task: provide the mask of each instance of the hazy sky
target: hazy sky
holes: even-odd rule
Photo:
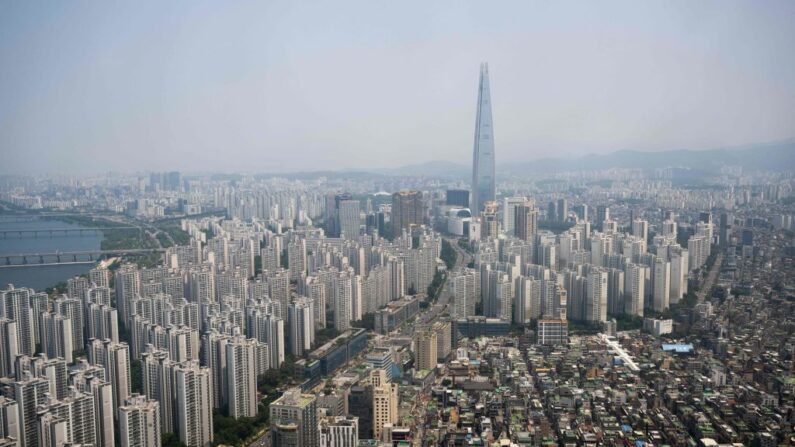
[[[479,62],[488,60],[490,68],[497,162],[625,149],[652,150],[717,147],[771,141],[795,137],[795,3],[791,1],[581,1],[517,2],[337,1],[308,2],[156,1],[6,1],[0,2],[0,172],[77,172],[150,169],[215,170],[257,172],[377,167],[446,159],[471,164]]]

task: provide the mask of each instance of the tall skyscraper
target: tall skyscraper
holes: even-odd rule
[[[484,201],[494,201],[496,197],[495,174],[495,159],[492,115],[488,69],[488,63],[481,63],[480,74],[474,143],[473,160],[472,195],[472,206],[473,214],[477,215],[482,209]]]
[[[414,225],[420,225],[424,222],[425,210],[421,191],[410,191],[403,191],[397,192],[392,195],[392,214],[391,222],[393,235],[395,238],[400,237],[404,229],[409,229]]]

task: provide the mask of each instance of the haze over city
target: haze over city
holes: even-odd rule
[[[471,2],[176,2],[161,3],[115,2],[1,2],[0,16],[0,173],[131,171],[165,168],[193,171],[268,172],[382,168],[438,160],[469,164],[475,107],[471,92],[476,88],[478,63],[490,62],[498,163],[623,150],[711,149],[792,139],[795,119],[795,4],[789,1],[623,2],[502,2],[487,5]]]
[[[795,447],[795,51],[795,3],[722,1],[433,3],[411,2],[32,2],[0,0],[0,447],[596,447]]]

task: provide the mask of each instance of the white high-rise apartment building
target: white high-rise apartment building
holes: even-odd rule
[[[510,321],[512,315],[513,285],[508,274],[500,274],[495,285],[497,310],[497,318],[498,318],[504,321]]]
[[[352,297],[352,274],[349,270],[336,274],[333,281],[334,299],[333,303],[334,315],[334,326],[340,333],[350,328],[351,317],[352,313],[351,305]]]
[[[290,334],[290,352],[297,357],[303,356],[304,352],[311,350],[311,347],[314,340],[315,329],[314,316],[315,314],[314,303],[310,298],[300,297],[289,305],[288,314],[288,323]]]
[[[133,304],[134,300],[141,296],[142,290],[140,272],[136,266],[131,264],[124,264],[116,271],[114,284],[116,295],[116,305],[125,323],[129,326],[133,312]]]
[[[258,408],[257,403],[257,381],[256,348],[258,342],[254,339],[247,339],[242,336],[236,336],[225,345],[226,357],[226,369],[227,373],[226,394],[228,398],[228,412],[230,416],[235,418],[256,416]]]
[[[215,275],[211,265],[202,265],[201,268],[191,272],[189,278],[189,291],[188,296],[190,301],[197,304],[212,303],[216,301]]]
[[[0,291],[0,315],[17,323],[18,349],[20,354],[33,355],[35,351],[35,345],[37,336],[34,333],[34,315],[31,306],[31,296],[34,292],[30,289],[24,288],[15,288],[10,284],[8,289]]]
[[[306,240],[302,238],[297,238],[288,244],[288,256],[289,276],[291,280],[300,280],[303,273],[307,272],[307,255]]]
[[[364,286],[363,277],[359,275],[353,275],[351,279],[351,315],[350,317],[351,321],[358,321],[362,319],[363,312],[364,290]]]
[[[663,259],[658,257],[654,263],[653,276],[653,309],[657,312],[663,312],[669,308],[670,301],[671,281],[671,264]]]
[[[38,447],[39,443],[39,433],[37,419],[37,413],[38,407],[46,402],[46,398],[50,391],[50,385],[47,379],[37,377],[35,378],[27,374],[24,378],[14,383],[14,399],[18,405],[19,413],[19,420],[18,418],[20,437],[19,447]]]
[[[454,315],[456,319],[460,319],[475,315],[476,299],[476,271],[467,269],[462,272],[454,276],[452,282],[454,301]]]
[[[213,438],[212,392],[211,375],[208,368],[199,366],[198,362],[185,362],[172,366],[174,387],[175,428],[180,440],[188,447],[205,447],[211,445]]]
[[[670,220],[665,220],[662,224],[662,235],[665,237],[671,237],[675,239],[677,235],[678,228],[677,227],[677,222],[669,219]]]
[[[175,433],[176,431],[174,424],[176,413],[174,406],[174,396],[175,394],[172,369],[173,365],[169,358],[168,352],[151,348],[142,355],[141,364],[142,362],[143,387],[144,395],[149,399],[159,401],[161,430],[162,433]]]
[[[585,311],[584,320],[592,322],[607,322],[608,281],[608,275],[607,271],[600,269],[594,269],[587,275],[587,288],[585,306]]]
[[[625,273],[624,278],[625,282],[624,287],[624,313],[630,315],[642,317],[644,313],[645,287],[647,273],[648,267],[640,264],[628,264],[625,269]]]
[[[530,277],[522,276],[518,276],[515,281],[515,290],[514,323],[521,324],[529,323],[533,319],[538,319],[541,315],[541,282]]]
[[[91,303],[87,309],[87,340],[96,339],[102,340],[109,339],[113,342],[119,342],[118,313],[115,308],[104,305]]]
[[[69,443],[80,445],[96,445],[94,402],[92,394],[83,393],[73,388],[64,399],[56,399],[51,396],[38,408],[37,413],[40,423],[41,433],[45,434],[44,426],[41,422],[44,415],[49,414],[66,422],[66,438]],[[40,443],[48,446],[47,440],[40,436]],[[57,447],[61,444],[53,444]]]
[[[306,294],[314,303],[314,319],[316,327],[321,329],[326,327],[326,307],[327,299],[325,286],[314,276],[307,277],[305,282]]]
[[[671,269],[671,279],[670,304],[677,304],[680,300],[688,291],[688,285],[687,281],[688,277],[688,255],[687,250],[682,250],[680,253],[672,255],[670,259]]]
[[[278,302],[280,307],[278,316],[284,319],[287,319],[287,311],[290,300],[290,271],[279,267],[272,275],[268,277],[268,281],[270,290],[270,296],[271,300]]]
[[[213,392],[213,402],[214,408],[221,408],[227,405],[228,400],[226,382],[227,384],[227,372],[226,345],[233,340],[233,336],[213,330],[202,335],[202,354],[201,363],[209,368],[212,374]]]
[[[73,341],[72,320],[64,316],[46,312],[42,314],[41,339],[42,351],[46,353],[49,358],[56,358],[60,357],[65,359],[67,363],[72,363],[74,347]]]
[[[636,218],[632,223],[632,235],[640,238],[645,241],[648,241],[648,230],[649,226],[648,221],[641,219]]]
[[[690,271],[700,268],[705,264],[710,252],[710,247],[709,240],[704,236],[700,236],[691,236],[688,240],[688,245],[687,249],[689,257],[689,261],[688,262]]]
[[[160,410],[158,401],[148,399],[144,396],[138,395],[133,395],[118,410],[120,438],[120,447],[133,447],[144,446],[161,447],[161,433]]]
[[[360,204],[358,200],[341,200],[339,203],[339,213],[340,233],[341,237],[351,240],[358,240],[360,228]]]
[[[17,322],[13,320],[4,317],[0,317],[0,377],[8,377],[14,375],[14,365],[16,357],[20,354],[18,346],[19,340],[17,330]]]
[[[7,442],[8,447],[18,447],[21,436],[21,427],[19,423],[19,406],[17,402],[12,399],[0,395],[0,446],[7,447],[3,442]]]
[[[95,436],[95,447],[111,447],[115,446],[114,427],[114,420],[116,416],[116,410],[113,406],[113,400],[112,385],[100,377],[92,376],[82,378],[82,383],[77,383],[76,387],[83,392],[91,394],[93,398],[95,422],[94,424]],[[103,377],[105,371],[101,369]]]
[[[97,287],[109,287],[110,281],[110,271],[106,268],[97,267],[93,269],[89,270],[89,279],[90,283]]]
[[[130,358],[129,346],[125,343],[119,343],[108,340],[98,340],[96,339],[89,342],[87,349],[88,358],[90,363],[96,365],[101,365],[105,370],[105,380],[111,383],[113,394],[113,407],[117,408],[126,401],[130,395],[131,391]]]
[[[79,350],[83,349],[85,345],[84,334],[85,333],[84,310],[83,299],[60,297],[54,303],[54,311],[60,315],[62,315],[71,321],[72,340],[73,350]]]

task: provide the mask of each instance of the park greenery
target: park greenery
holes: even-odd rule
[[[339,336],[340,332],[335,328],[331,326],[321,329],[315,331],[315,339],[312,348],[315,349],[321,346]]]
[[[437,300],[438,296],[441,291],[444,284],[445,278],[444,274],[438,270],[434,275],[433,279],[431,283],[427,288],[428,302],[434,302]]]
[[[442,244],[440,256],[449,270],[453,269],[456,263],[457,259],[457,254],[452,246],[446,239],[442,239]]]
[[[365,313],[360,320],[350,322],[352,327],[363,328],[367,330],[375,330],[375,313]]]
[[[458,243],[459,247],[469,253],[474,253],[474,252],[473,248],[467,238],[460,238],[459,240],[458,238]]]

